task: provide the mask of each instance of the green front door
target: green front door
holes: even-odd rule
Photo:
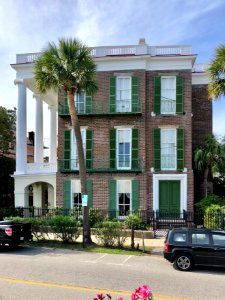
[[[179,213],[180,211],[180,181],[178,180],[160,180],[159,183],[159,212],[162,213]]]

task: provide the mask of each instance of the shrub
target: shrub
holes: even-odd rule
[[[207,197],[208,198],[203,198],[202,200],[195,204],[196,208],[197,209],[203,211],[204,213],[206,209],[212,205],[214,205],[225,206],[225,198],[222,198],[216,195],[213,194]]]
[[[99,223],[98,222],[98,226],[95,230],[95,234],[98,241],[104,246],[108,247],[116,245],[122,248],[126,239],[127,238],[126,233],[124,230],[124,225],[122,222],[116,221],[117,222],[109,221],[104,221]]]
[[[67,243],[76,240],[79,236],[79,230],[80,222],[74,219],[73,217],[69,216],[62,216],[58,215],[53,217],[49,220],[49,224],[55,236],[55,237],[60,239],[65,243]]]
[[[49,222],[50,222],[49,219],[36,218],[32,217],[34,218],[30,218],[29,221],[31,224],[32,229],[32,233],[37,240],[45,240],[46,238],[50,239],[49,234],[50,229]]]
[[[89,211],[89,215],[90,225],[92,227],[97,227],[99,222],[100,223],[103,222],[105,219],[106,221],[106,216],[102,214],[102,212],[100,210],[91,208]]]
[[[216,204],[213,204],[207,208],[206,209],[204,215],[204,227],[212,229],[222,228],[224,226],[225,222],[225,206],[222,207]]]

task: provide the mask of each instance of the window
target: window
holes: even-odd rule
[[[176,168],[176,129],[161,129],[161,169],[164,170],[175,170]]]
[[[201,244],[199,245],[205,244],[209,244],[209,235],[204,233],[193,233],[191,236],[192,244]]]
[[[130,112],[131,110],[131,77],[126,77],[121,76],[117,77],[116,90],[116,111],[119,112]]]
[[[77,148],[75,135],[73,130],[71,130],[71,170],[78,170],[79,168],[78,153]],[[84,154],[85,156],[86,150],[86,129],[81,129],[81,133],[83,144]]]
[[[217,234],[212,234],[213,243],[214,245],[223,246],[225,247],[225,235]]]
[[[72,204],[71,206],[72,208],[75,207],[81,208],[82,206],[82,198],[81,189],[80,180],[72,180],[71,183],[72,200]]]
[[[184,86],[183,81],[184,83],[183,77],[179,76],[157,76],[155,77],[154,78],[154,113],[158,115],[159,114],[166,114],[170,115],[179,114],[183,114],[184,110]]]
[[[175,114],[176,112],[176,77],[174,76],[162,76],[161,79],[161,114]]]
[[[131,129],[118,129],[117,132],[117,168],[120,169],[130,169],[131,167]]]
[[[79,92],[81,93],[76,93],[74,96],[75,104],[77,112],[78,113],[85,113],[85,93],[83,92]]]
[[[187,234],[185,233],[174,233],[174,237],[173,238],[174,242],[178,242],[183,243],[187,241]]]
[[[119,217],[127,216],[132,209],[131,206],[131,181],[129,180],[118,180],[117,183],[117,201],[118,205]]]

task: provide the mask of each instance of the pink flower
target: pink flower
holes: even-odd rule
[[[124,300],[122,299],[124,298],[120,297],[116,300]]]
[[[143,285],[140,289],[140,290],[139,292],[143,299],[144,300],[148,300],[148,298],[152,296],[152,293],[147,285]]]
[[[135,292],[137,291],[133,292],[131,296],[131,300],[138,300],[139,298],[138,294]]]

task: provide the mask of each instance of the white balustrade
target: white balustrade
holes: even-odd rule
[[[181,46],[177,45],[173,46],[149,46],[146,44],[141,44],[139,45],[116,46],[106,46],[96,47],[90,48],[91,52],[90,51],[91,56],[96,57],[100,57],[122,55],[144,55],[148,54],[152,56],[169,55],[192,55],[192,46]],[[16,64],[27,63],[31,63],[35,61],[39,57],[41,53],[35,53],[17,54],[16,59]]]

